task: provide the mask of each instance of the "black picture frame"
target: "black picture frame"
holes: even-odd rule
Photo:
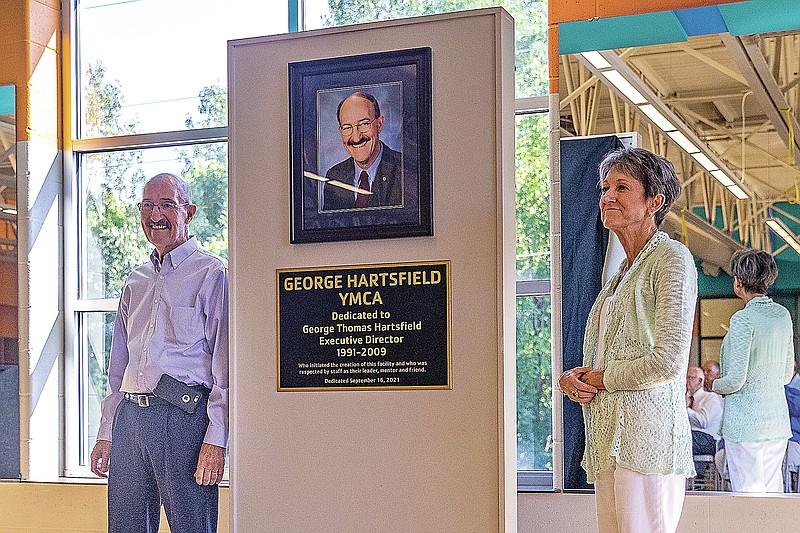
[[[431,101],[431,49],[426,47],[292,63],[288,65],[289,85],[291,184],[291,244],[423,236],[433,236]],[[346,135],[339,132],[338,107],[343,100],[355,92],[370,93],[378,103],[381,118],[379,129],[357,134],[360,141],[366,135],[367,142],[380,141],[382,146],[380,163],[371,170],[380,186],[372,185],[368,206],[354,206],[356,198],[356,164],[345,146]]]

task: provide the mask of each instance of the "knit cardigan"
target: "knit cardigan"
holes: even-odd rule
[[[599,473],[611,468],[616,463],[628,469],[644,474],[694,476],[690,427],[685,406],[685,373],[687,369],[697,295],[697,274],[693,259],[687,248],[658,231],[636,257],[625,276],[620,280],[626,262],[602,289],[589,314],[584,337],[584,366],[594,366],[599,334],[599,316],[603,300],[614,292],[615,297],[608,307],[603,362],[605,392],[600,390],[591,402],[583,406],[586,436],[586,446],[582,463],[591,483]]]
[[[735,442],[758,442],[791,438],[790,422],[784,385],[790,381],[793,373],[794,353],[791,316],[786,309],[765,296],[752,298],[744,308],[732,316],[729,329],[723,341],[721,352],[721,377],[714,381],[712,387],[715,392],[726,395],[721,428],[722,438]]]

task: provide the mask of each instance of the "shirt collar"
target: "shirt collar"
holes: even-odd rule
[[[366,169],[366,170],[370,184],[371,185],[377,173],[377,169],[382,159],[383,145],[380,141],[380,151],[378,156],[371,166]],[[358,186],[360,179],[360,174],[363,169],[354,161],[354,185]]]
[[[770,297],[765,295],[766,296],[758,296],[751,299],[744,307],[748,307],[752,304],[756,305],[757,304],[762,304],[771,302],[771,298]]]
[[[707,393],[707,391],[703,388],[702,384],[701,386],[693,395],[694,399],[699,399]]]
[[[191,236],[188,240],[166,254],[162,263],[164,264],[168,260],[173,269],[177,269],[180,264],[193,253],[200,248],[195,236]],[[150,255],[150,259],[156,271],[160,270],[161,264],[159,264],[159,259],[157,250],[154,248]]]

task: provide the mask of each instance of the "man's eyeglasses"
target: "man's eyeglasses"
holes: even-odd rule
[[[372,124],[378,117],[374,119],[370,120],[365,119],[365,120],[360,121],[354,126],[350,124],[344,124],[339,127],[340,132],[343,137],[347,137],[352,135],[354,128],[360,133],[364,133],[368,132]]]
[[[163,200],[158,202],[144,201],[137,204],[138,209],[145,214],[151,214],[155,208],[158,207],[162,213],[175,210],[179,207],[185,207],[191,204],[187,202],[179,204],[173,201]]]

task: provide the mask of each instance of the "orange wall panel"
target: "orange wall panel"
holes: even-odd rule
[[[60,11],[43,0],[28,0],[27,5],[28,41],[28,62],[27,99],[28,109],[23,121],[26,125],[26,136],[24,140],[41,140],[60,149],[61,142],[60,55]]]
[[[0,56],[2,56],[6,44],[16,42],[24,42],[26,34],[25,26],[22,22],[25,15],[25,2],[21,0],[3,0],[2,5],[2,15],[0,18],[0,42],[3,46],[0,49]],[[0,63],[0,73],[6,70],[11,66],[4,63]]]
[[[558,24],[551,24],[548,28],[548,61],[550,88],[550,94],[559,94],[558,76],[559,68],[558,30]]]
[[[16,307],[11,307],[3,305],[0,305],[0,337],[14,338],[18,338],[19,333],[18,324],[18,311]],[[8,364],[14,364],[14,362],[9,358]]]
[[[28,16],[29,32],[28,38],[32,42],[44,46],[48,45],[53,37],[58,33],[60,26],[60,12],[58,8],[51,7],[35,0],[30,1]]]
[[[17,141],[25,141],[35,136],[44,137],[54,144],[59,142],[60,120],[61,116],[60,85],[58,70],[58,61],[47,60],[44,71],[39,68],[39,74],[34,81],[34,75],[48,52],[58,58],[60,54],[60,13],[58,0],[2,0],[3,15],[0,19],[0,84],[12,84],[16,85]],[[48,102],[44,109],[33,109],[33,102]],[[36,84],[37,98],[31,98],[31,83]],[[32,120],[35,112],[36,121]]]
[[[742,0],[638,0],[635,2],[615,0],[596,0],[597,6],[597,17],[604,18],[645,13],[664,11],[730,3]]]
[[[596,0],[550,0],[548,3],[548,17],[549,23],[563,22],[591,18],[596,11]]]
[[[61,0],[33,0],[31,1],[36,1],[41,4],[44,5],[48,6],[56,10],[60,10],[61,6]]]
[[[730,3],[744,0],[551,0],[549,8],[549,24],[581,20],[655,12]]]
[[[2,17],[0,17],[0,85],[14,84],[17,88],[17,99],[16,103],[17,115],[17,139],[25,139],[26,131],[24,116],[25,108],[22,104],[24,100],[19,96],[25,91],[28,79],[27,60],[28,39],[27,24],[27,8],[28,2],[24,0],[2,0]]]
[[[17,263],[3,262],[0,265],[0,305],[8,305],[16,307],[18,304],[18,282]]]

